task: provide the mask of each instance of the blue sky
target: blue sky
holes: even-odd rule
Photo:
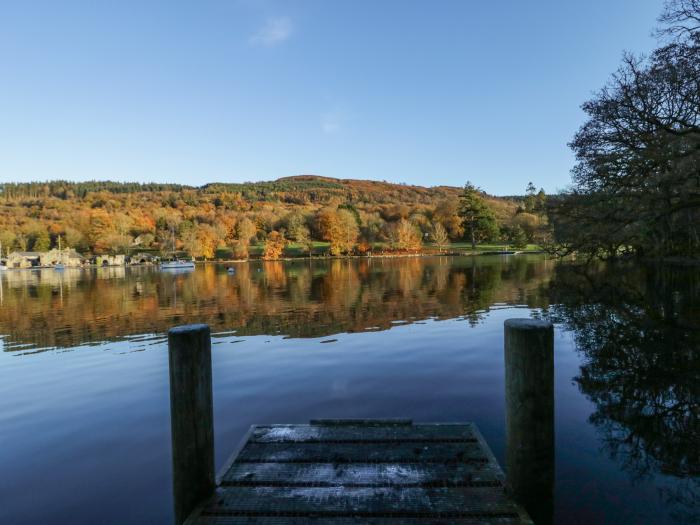
[[[80,180],[165,181],[199,185],[207,182],[264,180],[309,173],[341,178],[375,179],[424,185],[461,185],[468,179],[492,194],[522,193],[529,180],[551,192],[568,186],[574,158],[566,145],[584,119],[579,105],[601,86],[618,65],[623,50],[646,52],[656,45],[651,33],[662,4],[661,0],[455,1],[369,0],[227,1],[11,2],[0,2],[0,182],[59,179]]]

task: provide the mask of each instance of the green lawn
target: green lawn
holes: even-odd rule
[[[505,250],[524,251],[537,251],[541,249],[541,247],[535,244],[529,244],[522,248],[516,248],[513,244],[509,245],[505,243],[500,243],[498,244],[477,244],[476,249],[478,251],[501,251]],[[445,249],[448,251],[472,251],[471,242],[456,242],[451,244]],[[435,247],[429,244],[428,246]]]
[[[541,249],[537,244],[529,244],[524,248],[516,248],[512,245],[504,244],[481,244],[476,247],[476,251],[500,251],[504,250],[527,251],[536,251]],[[291,257],[296,257],[307,256],[306,246],[293,242],[287,244],[284,252],[284,256]],[[467,242],[456,242],[446,246],[443,251],[454,252],[472,252],[471,243]],[[313,255],[317,256],[327,254],[331,243],[318,241],[313,241]],[[250,256],[261,256],[263,251],[263,244],[250,246]],[[384,250],[388,248],[387,243],[374,243],[373,248],[375,253]],[[425,243],[424,248],[429,251],[438,251],[436,247],[431,243]]]

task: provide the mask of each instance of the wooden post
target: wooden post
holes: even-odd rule
[[[547,524],[553,522],[554,456],[554,383],[553,328],[551,323],[530,319],[510,319],[505,321],[505,379],[506,401],[506,451],[507,487],[514,499],[526,509],[536,524]]]
[[[210,330],[205,324],[179,326],[168,331],[169,358],[173,480],[175,519],[176,525],[182,525],[195,507],[212,494],[215,488],[211,349]]]

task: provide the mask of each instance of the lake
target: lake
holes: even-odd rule
[[[697,523],[700,519],[700,277],[699,269],[598,264],[594,268],[549,260],[542,256],[502,256],[386,258],[239,263],[233,276],[221,265],[204,265],[189,273],[169,273],[150,267],[0,272],[0,523],[22,524],[55,523],[168,523],[172,519],[167,329],[180,323],[207,322],[212,328],[216,461],[219,468],[252,423],[306,423],[311,418],[409,417],[422,422],[475,421],[502,465],[505,457],[503,321],[513,317],[539,317],[555,322],[555,439],[556,477],[554,509],[556,523]]]

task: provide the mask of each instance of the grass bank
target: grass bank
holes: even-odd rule
[[[476,249],[472,249],[471,243],[465,242],[461,243],[452,243],[440,249],[433,244],[427,243],[421,249],[413,251],[399,251],[391,249],[387,243],[373,243],[372,251],[366,254],[336,256],[340,257],[360,257],[368,255],[390,257],[413,256],[450,255],[477,255],[491,252],[514,251],[521,253],[538,253],[542,251],[540,246],[532,244],[519,248],[503,243],[493,243],[476,245]],[[330,257],[330,243],[326,242],[314,241],[310,254],[306,246],[292,242],[287,245],[280,259],[289,259],[315,257]],[[264,244],[250,246],[249,255],[251,259],[261,258],[263,254]]]

